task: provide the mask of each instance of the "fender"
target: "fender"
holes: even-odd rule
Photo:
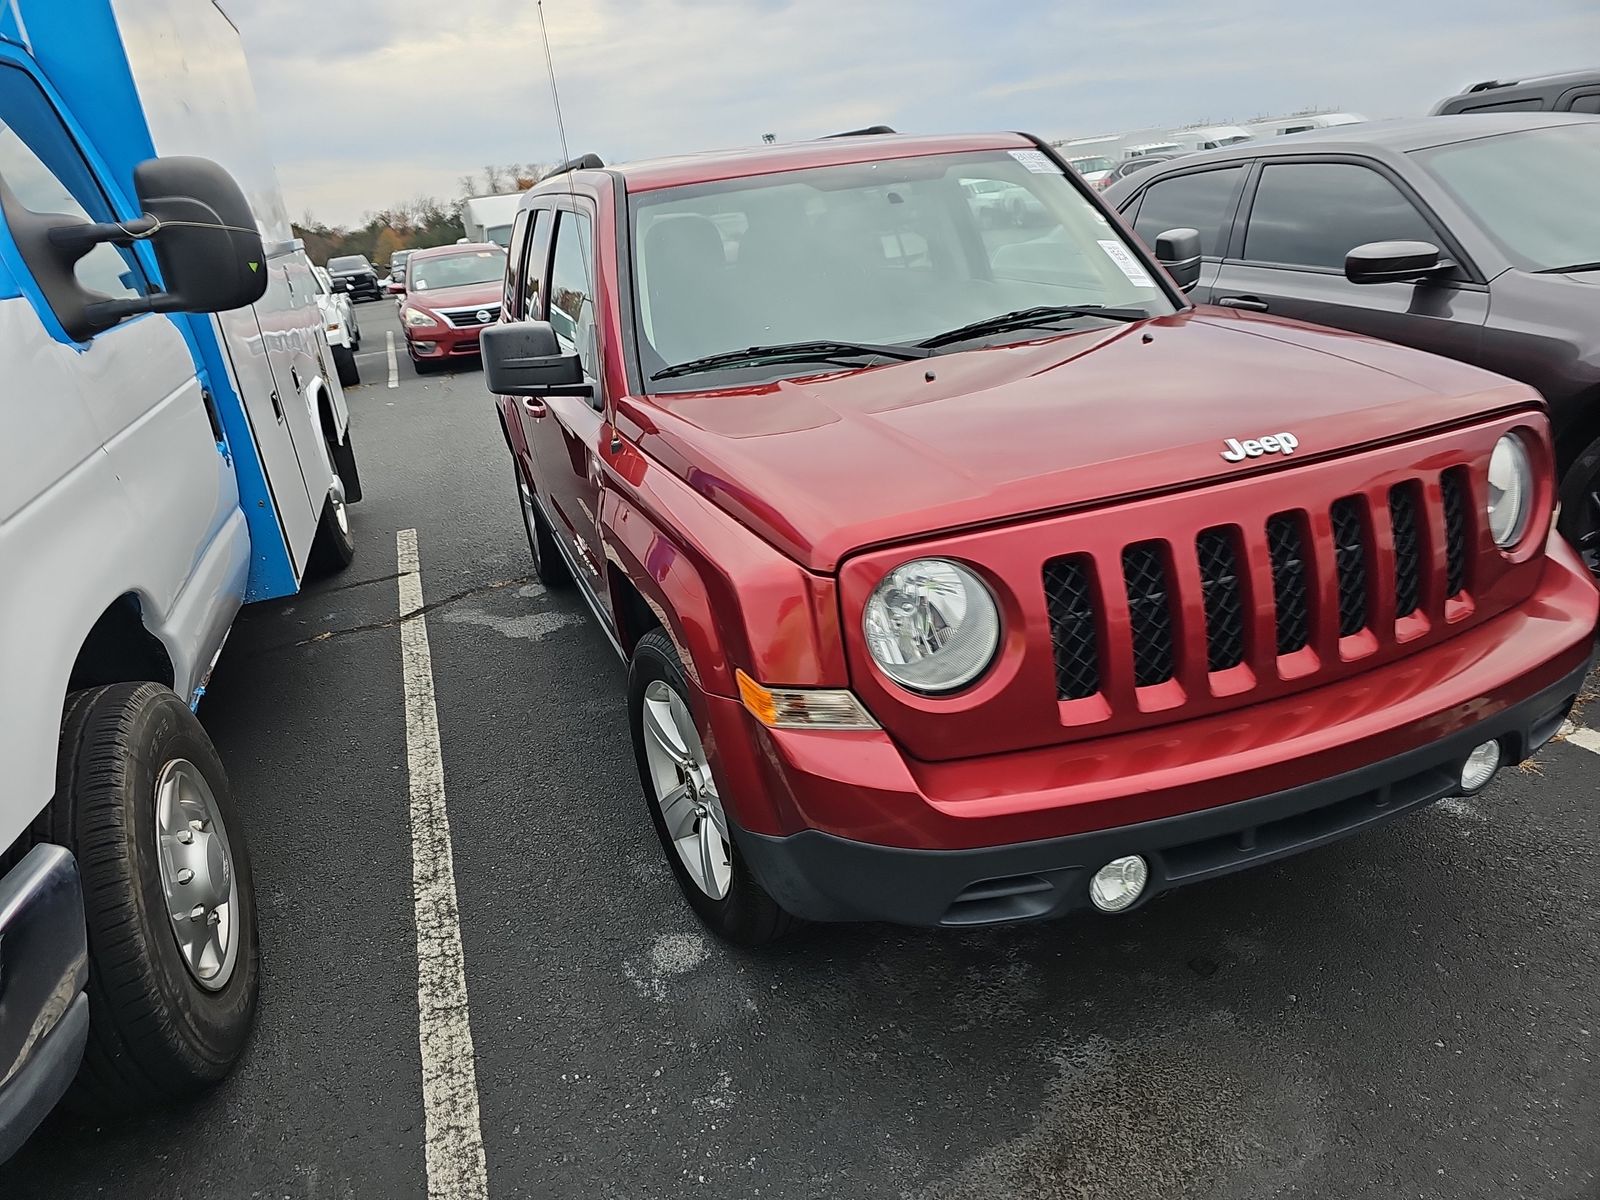
[[[705,692],[726,697],[737,696],[734,669],[741,666],[762,683],[795,686],[848,686],[848,675],[839,628],[837,588],[834,579],[810,573],[753,534],[631,444],[620,440],[601,449],[607,473],[601,493],[599,522],[606,558],[641,594],[673,638],[691,676]],[[613,611],[624,612],[613,584]]]

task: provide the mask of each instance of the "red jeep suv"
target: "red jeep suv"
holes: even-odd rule
[[[1199,269],[1198,234],[1169,230],[1150,256],[1056,153],[1030,136],[1000,134],[956,137],[859,136],[606,168],[583,158],[526,196],[512,238],[500,320],[482,338],[538,576],[552,587],[574,584],[626,661],[634,752],[654,825],[683,892],[712,930],[739,942],[765,941],[799,918],[968,926],[1053,916],[1078,908],[1123,912],[1168,889],[1315,847],[1453,794],[1472,794],[1557,731],[1591,663],[1598,593],[1569,547],[1551,533],[1552,453],[1544,407],[1532,389],[1451,360],[1246,311],[1192,307],[1183,294]],[[1021,226],[984,221],[974,199],[999,187],[1027,192],[1033,219]]]

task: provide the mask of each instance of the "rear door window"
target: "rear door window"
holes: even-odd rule
[[[1243,256],[1249,262],[1341,270],[1349,251],[1364,243],[1392,240],[1440,241],[1438,236],[1409,199],[1391,182],[1376,171],[1356,163],[1270,163],[1264,167],[1249,214]]]
[[[1190,227],[1199,230],[1203,256],[1221,257],[1245,171],[1245,163],[1224,168],[1188,173],[1157,181],[1144,190],[1134,229],[1147,246],[1153,247],[1159,234],[1174,228]]]

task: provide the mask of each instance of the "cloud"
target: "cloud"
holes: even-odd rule
[[[1078,0],[1013,0],[1005,5],[919,0],[591,0],[545,7],[571,152],[598,151],[607,161],[755,142],[767,131],[787,140],[879,121],[910,130],[1024,128],[1050,136],[1082,135],[1332,105],[1378,116],[1414,114],[1474,79],[1569,67],[1570,45],[1594,45],[1600,24],[1592,0],[1549,0],[1534,10],[1507,7],[1501,0],[1347,0],[1342,5],[1289,9],[1271,0],[1237,0],[1222,10],[1170,0],[1149,0],[1135,8]],[[345,222],[414,194],[454,195],[458,178],[491,162],[555,161],[560,155],[536,5],[525,0],[469,0],[450,6],[415,0],[255,0],[234,0],[290,210]]]

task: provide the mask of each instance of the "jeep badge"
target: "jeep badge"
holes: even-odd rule
[[[1242,441],[1232,438],[1225,439],[1225,448],[1221,453],[1221,457],[1230,462],[1236,462],[1270,453],[1280,453],[1288,457],[1298,446],[1298,440],[1292,433],[1283,432],[1273,435],[1266,435],[1256,439],[1247,439]]]

